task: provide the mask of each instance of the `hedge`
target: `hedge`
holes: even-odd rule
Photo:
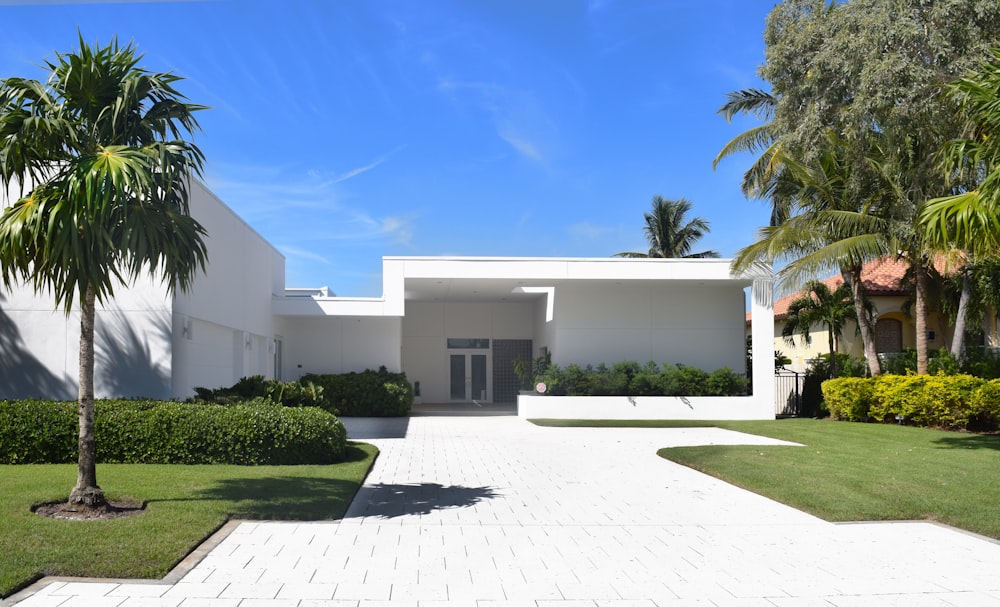
[[[562,368],[550,363],[546,365],[543,372],[535,377],[535,383],[541,382],[546,385],[545,394],[579,396],[732,396],[746,394],[748,387],[747,377],[734,373],[730,368],[720,368],[710,373],[692,366],[664,364],[662,369],[653,361],[641,365],[635,361],[623,361],[608,367],[604,365],[581,367],[573,363]]]
[[[261,400],[228,406],[140,400],[104,400],[95,402],[95,435],[98,463],[208,464],[269,465],[280,464],[327,464],[342,461],[346,450],[346,432],[342,422],[334,416],[319,408],[286,408]],[[0,464],[69,463],[77,459],[77,406],[75,402],[27,401],[0,401]]]
[[[988,380],[968,375],[884,375],[873,378],[839,378],[825,381],[822,385],[826,405],[834,418],[852,421],[898,422],[913,425],[935,427],[956,430],[991,431],[1000,429],[1000,380]]]
[[[212,389],[201,387],[195,387],[196,396],[187,402],[204,402],[218,404],[236,404],[257,398],[265,398],[270,401],[289,407],[317,407],[329,409],[329,401],[324,397],[322,387],[309,382],[290,381],[286,382],[273,379],[266,379],[262,374],[241,378],[234,386]]]
[[[340,416],[361,416],[382,417],[405,416],[410,412],[414,398],[412,387],[404,374],[390,372],[383,366],[377,371],[367,370],[360,373],[354,372],[343,374],[305,374],[299,381],[304,384],[312,383],[320,387],[331,408]]]

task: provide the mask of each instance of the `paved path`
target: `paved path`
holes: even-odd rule
[[[1000,606],[1000,544],[928,523],[831,524],[656,457],[656,448],[671,445],[718,444],[773,444],[777,441],[715,429],[564,429],[536,427],[514,417],[415,417],[408,420],[350,420],[350,435],[376,443],[383,452],[343,522],[244,522],[235,526],[198,564],[172,583],[50,581],[18,606],[169,607],[224,606],[255,607],[642,607],[719,606],[761,607]]]

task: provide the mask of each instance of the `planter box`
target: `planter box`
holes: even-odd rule
[[[624,419],[629,420],[652,419],[703,420],[764,420],[775,419],[774,406],[770,399],[757,396],[713,397],[642,397],[610,396],[563,396],[519,395],[518,400],[518,416],[524,418],[589,419]]]

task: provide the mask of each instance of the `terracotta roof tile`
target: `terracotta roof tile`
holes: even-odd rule
[[[894,258],[882,258],[867,262],[862,269],[862,281],[869,295],[903,295],[907,293],[906,287],[901,284],[903,277],[909,266],[907,261]],[[786,317],[790,304],[803,295],[804,291],[800,290],[775,301],[773,306],[775,320],[782,320]],[[833,290],[844,282],[842,276],[838,274],[820,281]],[[935,267],[940,271],[944,271],[945,262],[943,256],[935,259]],[[751,314],[747,313],[745,318],[748,323],[751,318]]]

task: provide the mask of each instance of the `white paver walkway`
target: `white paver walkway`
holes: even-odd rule
[[[707,444],[773,444],[778,441],[716,429],[566,429],[537,427],[515,417],[436,417],[390,420],[349,420],[350,435],[378,444],[382,454],[344,520],[337,522],[241,522],[180,580],[172,583],[49,580],[36,585],[19,606],[170,607],[223,606],[256,607],[667,607],[695,605],[725,607],[1000,606],[1000,544],[930,523],[831,524],[659,458],[654,451],[663,446]]]

